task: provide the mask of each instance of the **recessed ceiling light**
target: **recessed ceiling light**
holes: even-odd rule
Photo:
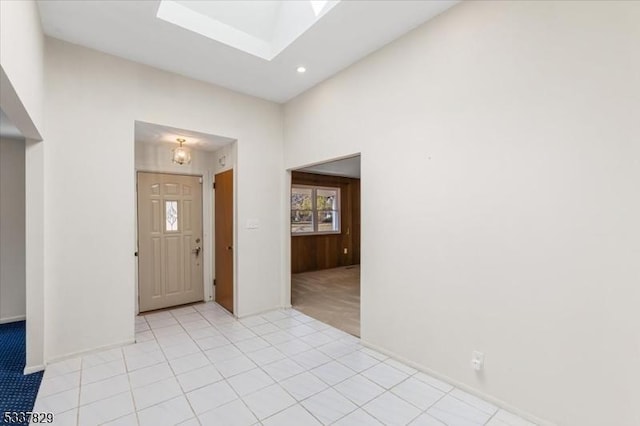
[[[306,68],[302,66],[300,66],[297,68],[297,72],[300,73],[304,73],[306,72]]]

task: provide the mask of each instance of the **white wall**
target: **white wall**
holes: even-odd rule
[[[133,248],[135,243],[134,124],[136,120],[206,133],[223,135],[237,139],[237,216],[242,223],[246,217],[259,217],[263,226],[257,231],[238,230],[237,240],[238,282],[238,315],[279,307],[282,278],[278,253],[263,249],[281,243],[281,211],[262,208],[280,195],[279,186],[282,173],[282,131],[281,106],[53,39],[46,39],[46,81],[47,93],[45,108],[47,129],[46,182],[46,220],[45,269],[46,283],[47,359],[51,360],[69,354],[132,340],[134,332],[133,327],[135,280]]]
[[[0,323],[21,320],[25,319],[26,311],[25,253],[25,140],[0,139]]]
[[[234,168],[236,163],[237,147],[236,143],[232,143],[222,147],[214,152],[213,153],[213,159],[214,157],[213,166],[213,173],[218,174],[228,170]]]
[[[0,64],[2,68],[2,108],[10,119],[22,132],[26,137],[39,139],[42,130],[43,116],[43,46],[44,40],[36,2],[32,0],[0,2]]]
[[[172,161],[172,150],[179,144],[136,142],[135,147],[135,169],[141,171],[162,171],[172,173],[179,173],[195,175],[203,174],[207,177],[215,171],[215,153],[211,151],[199,150],[191,149],[192,156],[192,160],[190,164],[178,165]]]
[[[362,335],[365,342],[395,353],[468,388],[556,424],[577,426],[640,425],[640,184],[640,2],[464,2],[287,104],[285,108],[285,167],[291,168],[361,151],[362,155]],[[470,366],[471,352],[476,349],[485,352],[485,371],[476,375]]]

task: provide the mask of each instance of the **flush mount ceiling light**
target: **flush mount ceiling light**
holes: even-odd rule
[[[300,73],[304,73],[306,72],[306,68],[304,66],[300,66],[297,68],[297,72]]]
[[[191,154],[189,150],[182,146],[186,139],[181,138],[177,138],[177,142],[179,143],[179,147],[172,150],[172,161],[177,164],[182,165],[191,163]]]

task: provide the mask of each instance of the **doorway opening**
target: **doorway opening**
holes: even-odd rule
[[[291,303],[294,308],[312,317],[358,337],[360,334],[360,155],[326,162],[294,170],[291,175]]]
[[[233,313],[235,304],[233,296],[235,266],[233,257],[234,217],[234,188],[231,184],[224,198],[217,196],[213,184],[222,176],[233,176],[236,154],[236,140],[225,137],[137,121],[135,125],[136,212],[136,277],[137,287],[136,298],[137,314],[197,302],[215,301],[220,303],[220,290],[218,273],[223,273],[223,283],[230,283],[231,290],[223,289],[222,294],[226,294],[224,307]],[[218,242],[222,237],[231,254],[225,253],[225,262],[219,262]],[[220,225],[218,214],[228,214]]]
[[[26,165],[26,140],[18,128],[14,126],[2,109],[0,109],[0,396],[0,413],[23,412],[31,411],[43,376],[42,371],[34,372],[27,365],[26,281],[26,185],[25,177]]]
[[[16,130],[14,134],[3,129],[0,133],[0,324],[26,320],[26,259],[25,218],[26,214],[25,203],[25,141]],[[0,116],[5,127],[8,119],[0,109]]]

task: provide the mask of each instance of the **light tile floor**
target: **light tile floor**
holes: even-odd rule
[[[216,304],[208,303],[136,317],[136,344],[48,365],[34,408],[34,412],[54,412],[56,426],[82,426],[105,425],[117,426],[208,425],[224,426],[263,425],[371,425],[528,426],[532,424],[469,394],[361,345],[359,339],[292,309],[273,311],[265,314],[237,320]]]

